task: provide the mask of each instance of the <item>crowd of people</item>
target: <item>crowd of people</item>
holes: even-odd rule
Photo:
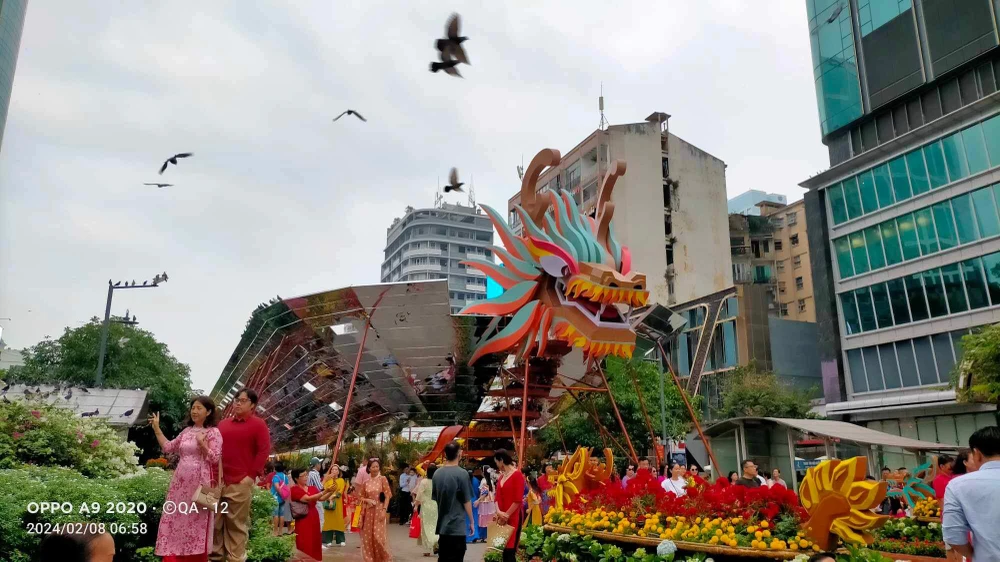
[[[234,401],[234,416],[218,422],[218,408],[207,395],[192,399],[185,428],[171,440],[160,431],[159,414],[151,414],[150,423],[162,450],[179,458],[165,498],[176,505],[219,501],[226,509],[179,510],[161,515],[154,553],[166,562],[184,562],[245,560],[252,494],[256,484],[271,492],[277,505],[272,515],[272,530],[277,536],[294,531],[297,550],[321,561],[324,548],[346,547],[348,533],[358,534],[364,562],[389,562],[393,557],[387,538],[390,504],[394,500],[399,524],[408,526],[427,558],[437,554],[441,562],[463,561],[468,543],[490,542],[492,546],[503,546],[503,562],[513,562],[523,526],[540,525],[549,507],[550,465],[543,465],[537,479],[519,468],[509,452],[498,449],[489,460],[470,471],[460,466],[463,451],[457,441],[444,446],[442,465],[406,466],[394,491],[379,458],[370,458],[353,476],[345,466],[313,457],[309,469],[286,470],[281,462],[269,463],[270,438],[266,423],[255,415],[258,397],[252,389],[242,389]],[[944,540],[952,558],[1000,560],[1000,502],[982,502],[983,498],[1000,497],[1000,429],[994,426],[978,430],[969,438],[969,449],[956,457],[940,456],[932,487],[942,506]],[[644,457],[635,465],[629,464],[620,478],[613,474],[610,485],[625,486],[634,478],[655,478],[665,491],[684,497],[690,481],[702,478],[700,467],[677,462],[661,465],[656,473]],[[114,556],[114,542],[110,535],[52,536],[43,540],[42,551],[66,554],[59,559],[110,562]],[[766,479],[750,458],[726,478],[733,485],[755,488],[787,485],[776,467]],[[907,514],[901,499],[893,494],[875,511],[900,517]],[[882,478],[897,487],[906,479],[906,469],[882,469]]]

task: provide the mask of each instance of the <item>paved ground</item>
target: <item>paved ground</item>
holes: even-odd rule
[[[436,562],[438,557],[423,557],[423,549],[417,545],[416,539],[408,538],[409,527],[391,523],[388,527],[388,537],[390,546],[395,562]],[[347,534],[347,547],[335,547],[324,550],[323,562],[362,562],[359,534]],[[486,548],[485,543],[469,544],[465,558],[466,562],[482,562]]]

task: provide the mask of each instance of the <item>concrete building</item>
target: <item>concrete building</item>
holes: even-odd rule
[[[20,366],[24,365],[24,351],[8,347],[1,339],[0,341],[0,370],[6,370],[14,366]]]
[[[774,227],[773,240],[773,248],[775,252],[775,270],[777,286],[777,316],[791,320],[806,322],[816,322],[816,315],[806,216],[804,200],[800,200],[789,205],[769,211],[767,215]]]
[[[3,137],[13,84],[21,37],[27,6],[27,0],[0,0],[0,147],[2,147]]]
[[[1000,187],[993,186],[1000,178],[1000,59],[995,2],[988,0],[941,1],[933,0],[859,0],[847,3],[831,0],[806,0],[822,139],[828,148],[831,168],[803,182],[805,202],[827,416],[849,419],[881,431],[942,443],[962,444],[977,427],[995,424],[992,404],[956,404],[953,391],[947,390],[952,368],[962,360],[961,338],[972,329],[1000,321]],[[900,451],[886,451],[885,464],[912,466],[915,461]]]
[[[758,216],[762,214],[759,204],[767,202],[783,206],[787,204],[787,197],[780,194],[769,193],[759,190],[750,190],[733,197],[727,201],[728,213],[733,214],[753,215]]]
[[[479,208],[442,203],[433,208],[419,209],[407,207],[404,216],[395,219],[387,231],[387,240],[381,272],[381,282],[412,281],[434,279],[448,279],[451,311],[457,314],[468,302],[486,299],[487,289],[486,278],[480,271],[464,267],[460,262],[474,257],[492,259],[493,229],[491,222]]]
[[[614,224],[617,238],[632,251],[633,268],[647,275],[652,300],[664,305],[690,301],[732,286],[731,262],[726,234],[727,230],[725,163],[671,133],[668,126],[669,115],[656,111],[645,122],[610,126],[605,130],[596,130],[563,156],[561,163],[542,174],[538,181],[539,190],[564,189],[572,193],[584,212],[591,213],[595,207],[600,183],[611,160],[620,159],[627,161],[627,172],[618,180],[612,196],[615,207]],[[514,208],[521,198],[518,193],[508,202],[509,222],[516,230],[520,227]]]

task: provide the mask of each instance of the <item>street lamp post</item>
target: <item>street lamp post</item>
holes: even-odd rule
[[[156,288],[160,282],[164,282],[168,281],[168,276],[165,271],[164,273],[155,275],[152,282],[144,281],[141,285],[137,285],[134,280],[130,283],[121,281],[114,283],[109,279],[105,314],[102,329],[99,358],[95,380],[95,386],[100,388],[103,384],[103,368],[106,351],[112,301],[114,290],[129,289]]]

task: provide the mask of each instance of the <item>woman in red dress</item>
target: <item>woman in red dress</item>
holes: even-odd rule
[[[319,517],[315,502],[328,500],[335,490],[322,491],[313,486],[307,486],[308,472],[304,469],[294,469],[291,474],[294,484],[290,490],[290,501],[305,503],[308,507],[307,516],[295,519],[294,531],[296,536],[296,549],[317,560],[322,560],[323,556],[322,549],[322,540]]]
[[[498,525],[511,525],[514,529],[503,551],[503,562],[515,562],[517,549],[522,525],[522,505],[525,488],[525,479],[523,473],[517,469],[510,454],[506,450],[500,449],[495,452],[493,457],[497,468],[501,475],[496,487],[496,494],[497,512],[495,518]]]

